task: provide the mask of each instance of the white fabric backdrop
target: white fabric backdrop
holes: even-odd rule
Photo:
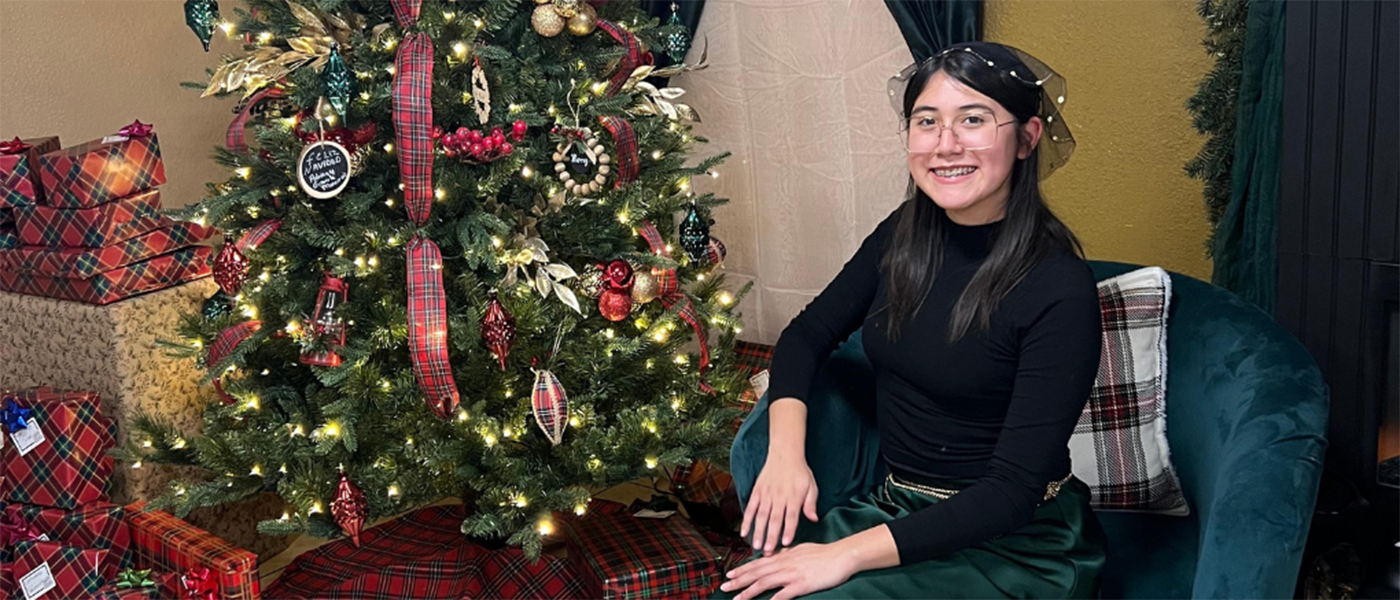
[[[897,120],[885,97],[885,81],[913,60],[885,4],[877,0],[709,0],[699,24],[690,58],[697,61],[705,38],[709,39],[709,69],[676,77],[673,83],[689,91],[682,100],[697,108],[703,121],[695,131],[712,142],[698,147],[701,154],[730,150],[735,155],[718,169],[720,177],[695,182],[695,190],[730,198],[732,203],[717,210],[712,233],[727,245],[726,273],[735,288],[752,279],[756,286],[741,306],[746,327],[739,338],[773,344],[787,323],[830,281],[869,233],[902,199],[908,177],[896,128]]]

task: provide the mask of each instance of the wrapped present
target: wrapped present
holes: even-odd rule
[[[215,585],[215,597],[221,600],[254,600],[260,597],[260,586],[256,555],[233,545],[163,511],[148,510],[142,502],[127,506],[128,513],[127,522],[131,533],[135,564],[143,568],[152,568],[185,575],[192,570],[207,569]]]
[[[19,238],[18,233],[13,224],[8,224],[4,225],[0,225],[0,250],[13,249],[19,247]]]
[[[39,156],[40,175],[49,206],[61,208],[85,208],[98,206],[164,184],[166,179],[157,136],[146,126],[125,128],[122,135],[109,136],[99,140]]]
[[[469,540],[459,531],[466,512],[461,505],[439,505],[422,509],[362,532],[359,548],[348,539],[337,540],[298,556],[267,591],[267,598],[334,600],[421,598],[566,599],[587,597],[576,572],[565,559],[545,554],[531,562],[519,548],[488,549]]]
[[[39,205],[14,208],[15,220],[20,242],[25,245],[100,248],[112,245],[155,230],[169,223],[160,214],[160,195],[158,190],[151,190],[95,207],[74,209],[57,208]]]
[[[12,592],[15,596],[29,600],[57,600],[92,597],[108,583],[101,570],[107,551],[81,548],[50,541],[25,541],[16,543]]]
[[[83,504],[108,500],[107,485],[113,474],[113,459],[106,454],[114,445],[115,424],[100,415],[99,404],[93,394],[85,392],[72,393],[44,388],[6,397],[5,412],[28,409],[31,413],[18,428],[11,426],[8,440],[0,454],[0,460],[6,472],[9,489],[7,496],[10,501],[72,510]],[[6,415],[7,427],[12,420]]]
[[[209,247],[197,246],[184,249],[96,275],[87,279],[74,279],[33,275],[7,270],[0,270],[0,290],[99,305],[103,305],[148,292],[164,289],[177,284],[208,276],[211,272],[208,263]]]
[[[34,531],[47,536],[50,540],[78,547],[104,550],[108,552],[102,573],[109,579],[115,577],[118,571],[130,567],[130,533],[125,522],[125,509],[118,505],[102,502],[95,502],[71,511],[53,508],[13,504],[6,507],[7,518],[12,522],[21,522]]]
[[[58,248],[46,246],[22,246],[9,252],[0,252],[0,267],[22,273],[52,277],[83,279],[190,246],[209,239],[217,233],[216,229],[185,221],[174,221],[159,229],[104,248]]]
[[[742,523],[743,513],[732,476],[708,461],[696,461],[690,465],[677,468],[672,474],[672,488],[685,506],[688,515],[700,528],[718,531],[733,531]]]
[[[726,573],[745,562],[754,555],[755,551],[749,542],[735,533],[727,533],[711,530],[703,530],[702,534],[709,543],[720,555],[720,573]]]
[[[21,140],[17,138],[7,142],[0,142],[0,212],[14,207],[40,203],[43,199],[43,190],[39,174],[39,156],[60,149],[59,137],[45,137]]]
[[[771,362],[774,347],[770,345],[739,340],[735,341],[736,367],[752,376],[768,368]]]
[[[639,518],[624,514],[598,514],[568,522],[569,544],[568,556],[582,576],[587,597],[609,599],[668,598],[706,598],[720,585],[719,555],[688,521],[675,516],[662,519]]]
[[[109,580],[109,584],[98,591],[94,600],[170,600],[180,597],[179,577],[172,573],[155,572],[151,569],[125,569]]]

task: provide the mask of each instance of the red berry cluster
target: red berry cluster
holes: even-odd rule
[[[440,127],[434,127],[432,137],[440,142],[447,156],[473,160],[479,162],[490,162],[509,155],[513,152],[514,148],[500,127],[493,128],[489,134],[484,134],[480,131],[460,127],[454,132],[446,132]],[[513,123],[510,138],[518,143],[523,139],[527,131],[527,124],[523,121],[518,120]]]

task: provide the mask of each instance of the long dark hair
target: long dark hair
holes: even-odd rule
[[[952,312],[947,330],[950,345],[962,338],[976,321],[979,331],[986,331],[998,305],[1051,249],[1062,248],[1083,257],[1083,249],[1073,232],[1047,208],[1039,186],[1039,148],[1014,163],[1004,218],[988,256],[960,296]],[[887,334],[890,340],[898,340],[900,328],[917,314],[942,265],[944,241],[951,223],[944,209],[927,196],[910,175],[907,200],[898,210],[893,235],[883,252],[879,268],[886,281],[888,301]],[[1001,104],[1022,124],[1037,114],[1041,91],[1018,80],[1001,69],[989,68],[983,60],[968,52],[954,51],[926,60],[911,79],[903,97],[903,114],[907,123],[916,100],[931,77],[940,71]]]

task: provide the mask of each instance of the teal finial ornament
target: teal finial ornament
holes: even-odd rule
[[[691,44],[691,35],[678,15],[678,4],[673,2],[671,6],[672,13],[666,25],[678,28],[676,31],[666,36],[664,44],[667,55],[676,63],[683,62]]]
[[[327,63],[322,75],[325,87],[324,94],[335,110],[343,119],[347,118],[347,107],[354,90],[354,79],[340,52],[339,45],[332,43]]]
[[[210,42],[216,25],[219,19],[218,5],[216,0],[187,0],[183,3],[186,22],[189,27],[197,36],[201,42],[205,52],[209,51]]]
[[[706,260],[710,235],[710,223],[700,215],[696,203],[692,201],[687,215],[679,226],[680,243],[693,262],[702,263]]]

